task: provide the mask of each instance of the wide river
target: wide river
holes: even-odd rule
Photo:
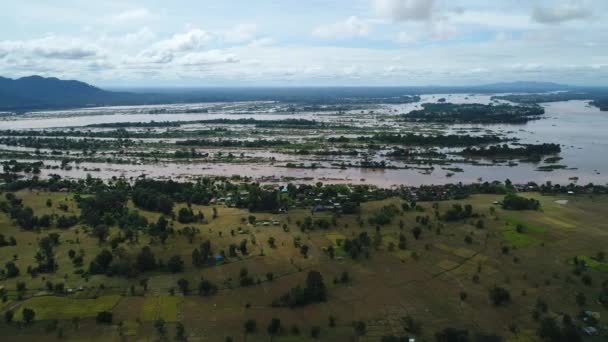
[[[516,183],[551,181],[564,184],[571,182],[577,176],[579,184],[593,183],[608,184],[608,112],[602,112],[597,108],[589,105],[587,101],[569,101],[542,104],[546,110],[545,118],[520,125],[458,125],[450,127],[449,131],[478,129],[489,130],[518,138],[525,143],[558,143],[562,145],[561,161],[557,163],[568,168],[549,172],[536,171],[537,167],[544,164],[520,163],[515,166],[498,165],[484,166],[465,164],[455,164],[448,166],[461,168],[465,171],[446,177],[447,171],[436,165],[432,173],[425,173],[415,169],[391,169],[381,170],[352,168],[294,169],[259,163],[241,165],[206,163],[182,163],[166,162],[135,165],[120,165],[108,163],[81,163],[79,169],[65,170],[43,170],[43,174],[57,173],[67,177],[80,178],[86,173],[85,169],[100,169],[90,174],[106,178],[114,176],[136,177],[143,174],[153,177],[166,177],[185,179],[202,175],[245,175],[255,177],[262,181],[285,181],[285,177],[299,178],[301,182],[323,181],[329,183],[366,183],[380,186],[434,184],[461,182],[467,183],[476,182],[480,179],[489,181],[509,179]],[[247,112],[232,111],[188,114],[146,114],[141,112],[148,107],[114,107],[55,112],[31,113],[19,118],[13,117],[0,120],[0,130],[13,129],[38,129],[62,127],[75,127],[99,123],[143,121],[186,121],[219,118],[242,118],[273,119],[294,118],[294,114],[276,114],[271,111]],[[490,96],[482,95],[424,95],[421,102],[433,102],[442,97],[447,97],[449,103],[490,103]],[[397,106],[385,106],[378,112],[391,113],[403,113],[418,107],[419,103]],[[327,113],[304,113],[297,118],[327,120]],[[164,108],[176,108],[195,105],[169,105]],[[197,108],[203,108],[210,105],[199,104]]]

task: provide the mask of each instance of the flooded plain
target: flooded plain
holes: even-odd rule
[[[330,111],[287,112],[284,105],[270,102],[91,108],[76,110],[29,113],[23,116],[7,117],[0,121],[0,130],[49,130],[63,128],[91,132],[107,130],[85,127],[94,124],[129,122],[173,121],[182,122],[217,119],[237,119],[252,118],[259,120],[305,119],[353,128],[335,131],[327,130],[269,129],[232,125],[189,123],[178,128],[128,129],[135,132],[192,131],[187,139],[197,138],[197,130],[219,128],[225,129],[234,140],[281,139],[300,144],[314,144],[319,138],[364,136],[380,132],[403,133],[484,135],[490,133],[529,144],[556,143],[561,145],[559,168],[539,172],[539,166],[546,165],[545,161],[533,162],[464,159],[455,154],[459,149],[446,148],[449,158],[443,160],[428,158],[418,164],[385,156],[390,146],[383,150],[366,151],[365,146],[360,146],[351,156],[345,153],[300,155],[291,150],[276,148],[232,148],[210,147],[192,149],[198,153],[205,153],[205,157],[196,157],[177,160],[166,156],[180,149],[173,144],[186,138],[151,138],[133,139],[138,145],[119,151],[104,151],[103,158],[78,160],[79,150],[69,151],[70,160],[64,163],[65,168],[58,167],[63,157],[51,157],[51,150],[2,145],[0,149],[5,155],[2,160],[23,158],[8,158],[6,154],[12,151],[38,153],[23,160],[42,160],[48,167],[41,169],[41,177],[56,174],[72,178],[82,178],[86,173],[103,178],[119,177],[134,178],[142,176],[186,180],[201,176],[247,176],[264,183],[307,182],[342,183],[364,183],[378,186],[463,183],[509,179],[515,183],[551,181],[564,184],[572,182],[604,184],[608,183],[608,160],[605,156],[608,149],[608,112],[602,112],[585,101],[557,102],[542,104],[546,113],[541,119],[518,125],[504,124],[495,125],[465,124],[454,125],[413,123],[398,120],[398,115],[420,108],[422,103],[436,102],[441,99],[453,103],[498,103],[489,95],[446,94],[442,95],[421,95],[421,102],[399,105],[375,105],[363,110],[359,109],[340,112]],[[388,162],[392,167],[385,168],[359,167],[363,159]],[[140,156],[153,149],[163,152],[153,158]],[[221,141],[225,136],[220,133],[208,139]],[[327,145],[320,145],[317,149],[328,149]]]

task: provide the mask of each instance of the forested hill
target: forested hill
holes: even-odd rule
[[[17,79],[13,79],[0,77],[0,111],[17,111],[54,108],[61,108],[129,104],[140,102],[145,102],[147,96],[140,94],[134,94],[122,92],[112,92],[103,90],[80,81],[68,80],[62,80],[55,78],[46,78],[38,76],[30,76]]]

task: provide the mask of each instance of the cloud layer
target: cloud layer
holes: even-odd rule
[[[152,0],[140,0],[134,8],[128,1],[76,4],[67,0],[57,0],[52,7],[34,0],[5,5],[13,15],[0,23],[0,75],[14,77],[36,74],[80,79],[102,85],[376,85],[455,84],[490,82],[505,80],[542,80],[584,84],[602,84],[608,77],[608,3],[602,0],[560,1],[539,0],[531,3],[512,0],[483,1],[477,0],[450,1],[446,0],[361,0],[349,2],[334,0],[324,1],[322,11],[316,2],[273,2],[272,6],[243,0],[210,4],[194,3],[186,9],[166,2],[162,7]]]

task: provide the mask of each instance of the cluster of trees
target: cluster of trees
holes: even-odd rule
[[[0,137],[0,144],[4,144],[10,146],[19,146],[39,149],[43,148],[57,150],[95,150],[121,148],[131,146],[135,144],[134,140],[126,139],[104,140],[84,138],[80,139],[70,139],[65,137],[61,138],[16,137]]]
[[[521,147],[511,147],[507,144],[490,146],[488,147],[473,148],[469,147],[464,149],[461,153],[465,155],[485,157],[533,157],[531,158],[547,155],[561,153],[561,148],[559,144],[547,143],[541,144],[529,144],[521,145]]]
[[[185,208],[181,208],[178,212],[178,216],[177,218],[180,223],[188,224],[189,223],[199,222],[203,222],[205,218],[203,213],[200,210],[199,212],[195,214],[192,209],[193,208],[187,207],[183,207]]]
[[[30,270],[30,274],[41,273],[52,273],[56,271],[59,265],[56,262],[54,252],[54,248],[59,245],[59,234],[55,233],[52,233],[42,238],[38,241],[38,245],[39,249],[36,254],[35,257],[38,266],[35,268]]]
[[[502,207],[507,210],[538,210],[540,207],[540,202],[535,199],[522,197],[517,195],[514,193],[508,193],[504,198],[502,202]]]
[[[143,128],[166,127],[179,127],[183,125],[202,124],[235,125],[255,125],[259,127],[285,127],[294,128],[311,126],[312,127],[318,127],[324,124],[315,120],[297,119],[271,120],[259,120],[252,118],[229,119],[225,118],[217,118],[219,119],[195,120],[178,122],[172,121],[133,122],[122,122],[95,124],[87,125],[87,127],[104,128]]]
[[[195,248],[192,253],[192,262],[194,266],[200,267],[205,265],[209,263],[212,259],[212,253],[211,244],[210,240],[206,240],[198,247],[200,248]]]
[[[136,206],[146,210],[160,212],[166,215],[168,215],[172,213],[174,205],[174,201],[170,197],[165,194],[155,190],[138,186],[136,186],[132,193],[132,198],[133,202]]]
[[[0,234],[0,247],[10,246],[14,246],[17,245],[17,241],[16,240],[13,236],[7,237],[4,236],[6,235]]]
[[[392,204],[384,206],[378,211],[371,215],[368,220],[371,225],[385,225],[391,223],[393,219],[400,211],[400,210],[396,205]]]
[[[85,223],[93,227],[104,225],[109,226],[114,224],[123,216],[127,213],[127,207],[126,207],[128,196],[127,191],[118,189],[106,190],[97,191],[94,196],[75,196],[75,198],[81,211],[81,220]]]
[[[304,287],[298,286],[294,288],[273,302],[273,306],[284,306],[292,308],[303,306],[314,303],[323,302],[327,300],[327,291],[321,273],[314,271],[310,271],[307,275],[306,283]]]
[[[22,162],[14,160],[11,160],[2,162],[4,172],[9,173],[11,172],[16,173],[21,172],[37,174],[41,173],[41,169],[44,165],[43,161],[31,162]]]
[[[377,134],[371,137],[367,137],[363,136],[357,137],[357,141],[371,143],[375,142],[382,143],[405,145],[436,146],[445,146],[449,147],[458,146],[468,146],[485,144],[501,142],[503,139],[496,135],[475,136],[471,135],[426,135],[409,133],[407,134]]]
[[[94,274],[117,275],[129,277],[134,277],[138,274],[165,268],[167,271],[175,273],[183,271],[183,261],[179,256],[175,256],[169,259],[165,265],[160,261],[156,257],[149,246],[145,246],[134,256],[124,253],[119,256],[114,255],[114,253],[106,249],[102,250],[89,264],[89,273]]]
[[[367,232],[362,232],[354,239],[345,239],[342,243],[342,247],[347,254],[353,259],[358,259],[360,255],[364,255],[365,257],[369,257],[369,249],[372,243],[372,241]]]
[[[166,181],[146,179],[138,180],[133,186],[133,193],[139,192],[145,195],[143,198],[144,200],[153,195],[162,195],[168,197],[175,202],[182,202],[207,205],[211,199],[220,195],[219,189],[216,188],[216,184],[211,178],[202,178],[193,183],[181,183],[170,180]],[[225,182],[227,188],[230,189],[234,186]]]
[[[451,208],[446,211],[444,218],[447,221],[455,221],[470,218],[475,216],[472,205],[466,204],[464,207],[460,204],[453,204]]]
[[[424,103],[421,110],[415,110],[403,115],[402,118],[409,121],[452,123],[480,123],[484,124],[507,123],[513,124],[518,123],[526,123],[527,121],[534,120],[545,113],[544,108],[538,105],[522,106],[514,106],[507,104],[501,104],[497,105],[491,104],[487,105],[481,104],[463,104],[441,103]]]
[[[288,141],[284,140],[271,140],[267,139],[247,140],[232,140],[222,139],[218,140],[202,139],[198,139],[194,140],[188,140],[176,141],[175,144],[179,146],[202,146],[225,147],[257,148],[268,147],[286,146],[292,144]]]
[[[31,230],[51,227],[52,219],[50,215],[36,216],[32,208],[24,206],[21,199],[17,198],[13,193],[6,193],[5,196],[6,201],[0,203],[0,209],[6,213],[8,213],[11,219],[15,220],[15,221],[19,227],[25,230]]]

